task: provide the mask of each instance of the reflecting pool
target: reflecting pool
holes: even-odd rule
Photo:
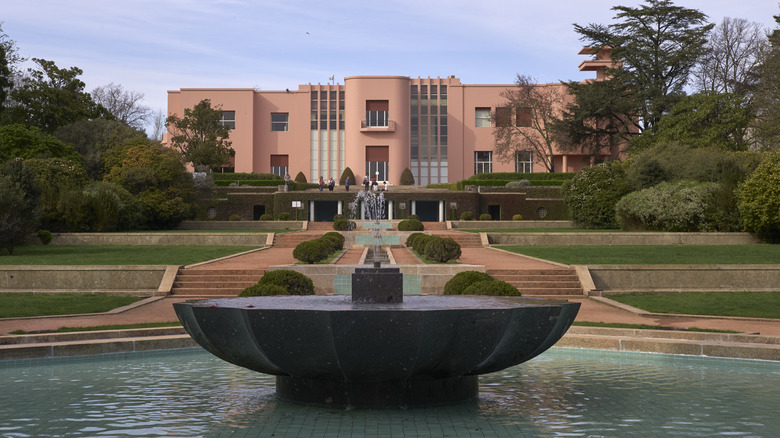
[[[233,366],[197,348],[140,354],[120,354],[80,358],[0,362],[0,437],[139,437],[156,436],[179,437],[255,436],[292,437],[493,437],[556,436],[576,437],[675,436],[729,436],[780,437],[780,362],[757,361],[555,348],[534,359],[502,372],[480,376],[480,401],[444,407],[385,411],[339,410],[295,405],[275,400],[274,378]]]

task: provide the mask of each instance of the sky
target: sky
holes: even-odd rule
[[[572,24],[612,24],[614,5],[637,6],[644,2],[632,0],[569,0],[547,1],[509,0],[394,0],[372,1],[335,0],[327,2],[316,0],[29,0],[5,2],[0,10],[2,29],[15,43],[22,57],[53,60],[59,68],[79,67],[88,92],[111,82],[144,95],[142,104],[166,113],[167,91],[193,87],[252,88],[263,90],[297,89],[299,84],[328,83],[331,76],[342,85],[345,77],[361,75],[396,75],[416,77],[445,77],[453,74],[466,84],[511,84],[517,74],[529,75],[541,83],[594,78],[594,72],[579,72],[576,67],[588,57],[576,54],[583,45]],[[726,17],[747,19],[773,29],[777,26],[772,16],[780,14],[779,0],[676,0],[676,5],[703,11],[714,24]]]

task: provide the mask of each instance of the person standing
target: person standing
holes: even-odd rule
[[[367,172],[364,178],[363,183],[366,192],[367,191],[369,190],[370,180],[368,174]]]
[[[333,177],[330,177],[329,181],[328,182],[328,188],[330,192],[332,192],[335,186],[335,181]]]
[[[289,191],[290,186],[290,182],[291,176],[290,178],[289,172],[286,172],[284,176],[285,186],[285,191]]]
[[[319,179],[319,191],[322,192],[324,187],[324,181],[323,176],[320,176]]]
[[[350,179],[348,175],[345,179],[345,187],[346,191],[349,191],[350,181]]]

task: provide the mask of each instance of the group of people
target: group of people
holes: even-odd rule
[[[376,178],[369,178],[368,172],[363,179],[364,190],[368,191],[370,190],[375,191],[379,191],[379,185]],[[319,185],[319,191],[323,191],[327,185],[328,190],[332,192],[336,183],[333,177],[330,177],[326,182],[323,176],[320,176],[318,181]],[[288,191],[290,187],[290,176],[288,172],[284,177],[285,183],[285,191]],[[344,184],[346,191],[348,191],[351,183],[350,179],[347,175]],[[387,181],[383,181],[383,190],[389,190],[389,185]]]
[[[371,190],[374,191],[379,191],[379,187],[377,179],[373,177],[369,179],[368,172],[364,178],[363,182],[364,188],[367,191]],[[384,181],[384,189],[386,192],[389,188],[388,182]]]
[[[319,181],[319,191],[323,191],[324,187],[327,185],[329,191],[333,191],[333,190],[335,186],[335,181],[333,177],[330,177],[326,183],[322,176],[320,176]],[[346,185],[348,191],[348,183],[344,184]]]

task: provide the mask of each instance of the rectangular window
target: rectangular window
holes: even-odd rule
[[[485,173],[492,173],[492,151],[475,151],[475,156],[474,160],[475,166],[474,174]]]
[[[283,177],[289,170],[289,155],[271,155],[270,157],[271,173]]]
[[[496,127],[507,127],[511,126],[512,122],[511,112],[511,108],[507,107],[497,107],[496,110]]]
[[[289,113],[271,113],[271,131],[276,132],[288,132],[288,121]]]
[[[235,111],[222,111],[222,116],[219,122],[221,124],[220,125],[229,127],[229,129],[235,129]]]
[[[516,127],[532,127],[532,117],[531,108],[518,108],[516,111]]]
[[[526,173],[533,173],[533,151],[515,151],[515,172]]]
[[[389,102],[386,100],[366,100],[366,127],[388,127],[389,125],[388,113],[389,107]]]
[[[475,108],[475,127],[491,127],[491,112],[490,108]]]

